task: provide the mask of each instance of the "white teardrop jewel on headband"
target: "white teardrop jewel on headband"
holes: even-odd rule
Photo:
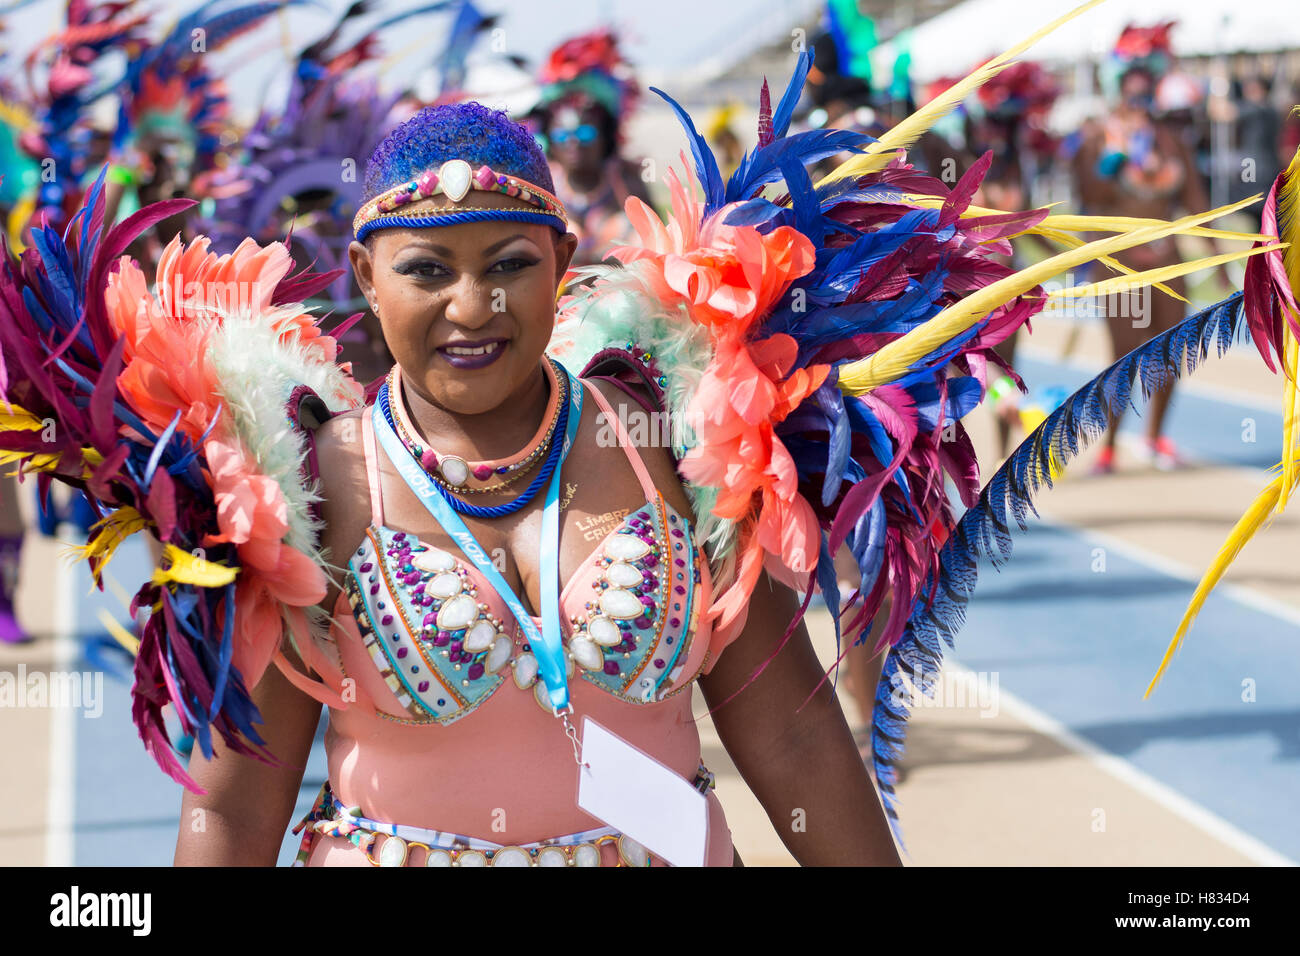
[[[438,176],[443,192],[452,202],[460,202],[470,190],[473,173],[470,166],[466,161],[457,159],[444,162],[438,171]]]

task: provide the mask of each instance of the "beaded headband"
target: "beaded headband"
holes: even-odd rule
[[[456,159],[444,162],[436,170],[428,169],[416,179],[392,188],[366,202],[356,214],[353,224],[355,238],[360,242],[371,232],[384,227],[417,227],[440,226],[491,219],[531,222],[549,225],[562,232],[567,231],[568,219],[563,205],[553,194],[534,184],[514,176],[497,173],[485,164],[474,171],[468,162]],[[500,193],[526,202],[537,210],[458,205],[473,190]],[[454,205],[420,210],[417,214],[403,210],[409,204],[440,194],[448,197]]]

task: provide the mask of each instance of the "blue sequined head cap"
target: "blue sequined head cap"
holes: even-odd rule
[[[395,128],[375,149],[367,165],[362,206],[354,220],[354,235],[359,242],[378,229],[396,227],[421,228],[492,219],[542,223],[567,232],[567,218],[563,206],[553,194],[554,185],[546,159],[532,134],[503,113],[471,101],[426,108]],[[525,210],[516,206],[490,207],[461,205],[461,200],[474,190],[504,193],[533,207]],[[452,204],[410,211],[404,207],[437,194],[448,195]]]

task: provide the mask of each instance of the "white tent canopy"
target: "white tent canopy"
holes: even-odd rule
[[[1171,19],[1178,22],[1171,35],[1175,55],[1188,55],[1274,51],[1300,48],[1300,14],[1292,1],[1271,3],[1248,0],[1109,0],[1043,38],[1024,55],[1026,59],[1060,63],[1099,58],[1109,52],[1124,26],[1131,23],[1147,26]],[[1078,0],[969,0],[917,26],[911,32],[911,76],[919,83],[965,73],[984,60],[998,54],[1080,4]],[[876,75],[888,75],[896,53],[893,43],[885,43],[872,54]]]

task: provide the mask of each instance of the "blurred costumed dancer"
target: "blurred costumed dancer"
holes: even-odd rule
[[[306,47],[297,57],[290,86],[282,109],[265,108],[242,140],[239,162],[227,165],[214,179],[221,192],[210,215],[197,221],[194,228],[212,239],[213,252],[230,253],[248,236],[262,243],[293,238],[288,244],[295,263],[321,271],[342,270],[318,303],[345,315],[362,310],[362,319],[342,334],[340,344],[357,380],[376,385],[393,363],[379,325],[358,288],[346,261],[352,237],[349,225],[361,203],[360,165],[395,123],[394,108],[406,93],[381,94],[377,80],[360,72],[380,59],[379,32],[415,17],[439,13],[453,14],[446,44],[434,60],[443,78],[442,96],[455,100],[463,78],[465,54],[492,22],[464,0],[442,0],[367,24],[360,39],[344,39],[345,29],[373,12],[377,4],[358,2],[347,8],[327,34]]]
[[[235,164],[238,154],[225,82],[211,73],[211,56],[258,29],[286,4],[269,2],[236,3],[231,0],[207,0],[176,21],[160,38],[129,47],[114,143],[115,162],[109,173],[108,213],[110,221],[121,221],[151,203],[182,197],[213,201],[238,188],[223,171]],[[166,244],[176,233],[190,233],[197,207],[155,224],[136,239],[127,253],[152,269]]]
[[[1117,76],[1120,101],[1111,114],[1091,129],[1074,157],[1073,170],[1081,207],[1085,213],[1160,218],[1207,207],[1209,201],[1191,150],[1175,130],[1154,116],[1155,85],[1168,70],[1172,59],[1170,36],[1174,21],[1150,27],[1126,26],[1118,40],[1107,65]],[[1185,315],[1185,300],[1144,290],[1124,290],[1100,300],[1116,358],[1175,326]],[[1141,450],[1142,457],[1161,469],[1173,469],[1182,464],[1176,446],[1162,431],[1173,392],[1172,381],[1154,395]],[[1117,260],[1134,269],[1152,270],[1176,264],[1180,256],[1173,236],[1118,255]],[[1098,474],[1112,472],[1121,409],[1093,468]],[[1169,281],[1169,287],[1181,297],[1187,292],[1182,277]],[[1233,284],[1222,267],[1217,273],[1224,286]]]
[[[1024,520],[1034,494],[1140,385],[1146,393],[1249,326],[1261,348],[1294,350],[1292,319],[1243,317],[1240,294],[1191,319],[1105,372],[1056,410],[980,491],[978,469],[959,419],[983,399],[994,348],[1044,304],[1043,281],[1094,259],[1201,226],[1234,206],[1169,223],[987,210],[970,204],[989,160],[979,162],[952,188],[910,169],[899,152],[1038,37],[995,59],[874,143],[855,131],[787,132],[810,62],[805,55],[775,108],[762,92],[758,145],[728,181],[681,109],[696,175],[673,185],[673,210],[665,222],[637,199],[626,208],[638,240],[618,250],[621,267],[593,267],[552,334],[555,292],[576,245],[535,141],[503,116],[469,103],[423,112],[393,132],[372,156],[351,261],[398,361],[371,407],[336,360],[336,344],[298,304],[333,278],[291,275],[287,250],[248,241],[229,257],[209,254],[206,240],[170,243],[153,278],[119,255],[136,232],[184,205],[173,199],[107,230],[100,185],[65,234],[37,229],[32,249],[0,270],[4,460],[89,490],[106,515],[85,553],[97,575],[123,538],[142,529],[166,542],[165,558],[135,600],[154,609],[138,647],[133,715],[149,752],[224,824],[180,839],[180,862],[274,861],[323,703],[330,707],[329,782],[304,826],[303,860],[314,865],[646,865],[656,854],[575,808],[575,722],[590,716],[707,792],[686,689],[699,682],[729,752],[775,822],[799,806],[824,823],[784,837],[800,863],[897,862],[870,780],[802,625],[797,592],[842,607],[830,556],[847,543],[862,578],[844,613],[868,621],[895,595],[880,641],[890,649],[874,712],[876,778],[893,828],[908,681],[929,693],[985,550],[1010,551],[1009,522]],[[1019,273],[989,257],[1026,233],[1058,240],[1065,250]],[[612,402],[669,413],[671,444],[634,442]],[[160,714],[169,701],[199,745],[188,772],[175,760]],[[707,863],[735,860],[719,803],[710,796]],[[239,310],[206,308],[208,284],[236,281],[256,292]],[[857,156],[816,184],[807,166],[847,148]],[[1278,294],[1286,275],[1273,272],[1247,303]],[[949,478],[969,509],[958,522],[943,487]],[[508,289],[506,311],[492,309],[493,287]],[[1274,254],[1275,242],[1233,255]],[[1111,233],[1086,244],[1078,231]]]
[[[557,194],[570,214],[570,227],[580,241],[573,264],[584,265],[603,260],[614,245],[629,238],[627,222],[622,212],[628,198],[649,199],[639,166],[618,154],[624,139],[623,127],[638,100],[638,90],[627,63],[621,58],[616,35],[610,30],[600,30],[567,40],[551,51],[538,77],[542,87],[540,100],[531,115],[546,144]]]
[[[148,17],[131,3],[100,3],[70,2],[66,4],[64,28],[34,46],[23,60],[22,72],[7,70],[3,85],[6,155],[0,188],[4,195],[4,226],[10,245],[21,251],[33,225],[42,224],[61,230],[83,202],[86,180],[97,145],[107,147],[93,127],[93,108],[112,88],[112,79],[105,75],[104,56],[139,39]],[[0,620],[0,641],[19,642],[31,637],[17,622],[14,606],[18,587],[24,529],[20,510],[17,483],[6,474],[0,481]],[[53,535],[59,522],[66,518],[86,530],[95,515],[81,493],[72,493],[65,507],[48,495],[38,495],[39,530]],[[18,153],[10,163],[10,149],[16,145]]]

